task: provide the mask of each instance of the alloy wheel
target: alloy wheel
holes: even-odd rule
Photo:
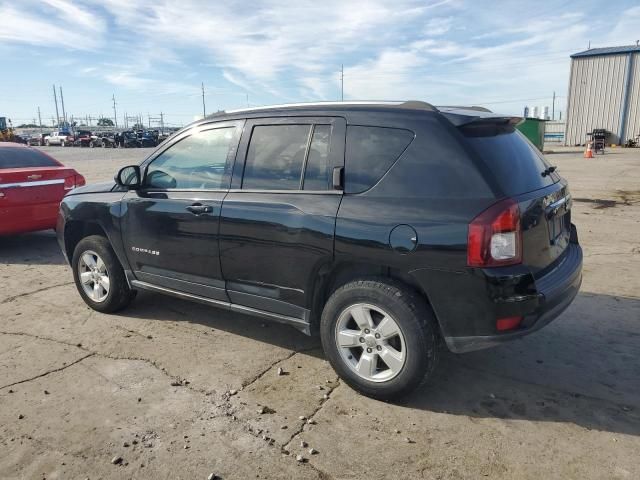
[[[363,379],[373,382],[385,382],[394,378],[401,372],[406,360],[406,345],[403,333],[398,324],[392,316],[378,307],[368,304],[359,303],[347,307],[340,315],[336,323],[335,340],[342,359],[351,370]]]
[[[109,293],[110,287],[110,282],[109,273],[104,262],[96,252],[88,250],[82,254],[78,263],[78,274],[81,285],[85,294],[94,302],[99,303],[105,301]]]

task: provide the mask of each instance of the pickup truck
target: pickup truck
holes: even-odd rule
[[[45,145],[48,146],[53,145],[68,146],[73,145],[74,138],[72,134],[61,132],[56,131],[51,133],[45,140]]]

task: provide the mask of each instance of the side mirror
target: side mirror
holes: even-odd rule
[[[141,185],[141,171],[139,165],[134,165],[132,166],[127,166],[120,169],[114,178],[117,185],[125,188],[131,190],[139,188]]]

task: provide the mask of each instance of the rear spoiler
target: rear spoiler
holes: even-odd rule
[[[510,125],[514,126],[520,123],[523,119],[522,117],[495,113],[483,107],[474,106],[470,107],[450,106],[436,107],[440,113],[455,126],[458,127],[465,125],[472,124],[491,123],[496,124]]]

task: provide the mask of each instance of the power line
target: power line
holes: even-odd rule
[[[521,99],[501,100],[497,101],[483,102],[470,102],[476,105],[488,105],[501,104],[521,102],[532,101],[542,100],[546,100],[550,99],[555,97],[546,96],[545,97],[541,97]],[[557,98],[564,98],[566,97],[560,96],[554,96]]]

